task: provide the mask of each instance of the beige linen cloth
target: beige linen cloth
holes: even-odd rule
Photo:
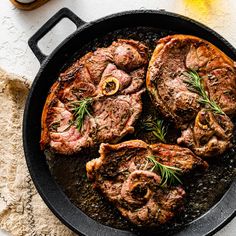
[[[14,236],[71,236],[75,234],[62,224],[50,211],[40,197],[35,188],[30,177],[25,161],[22,144],[22,119],[24,106],[27,95],[29,91],[30,84],[27,80],[7,73],[0,68],[0,228],[5,230]]]

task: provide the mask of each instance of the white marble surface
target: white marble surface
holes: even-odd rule
[[[212,28],[228,40],[232,45],[236,47],[236,0],[117,0],[52,0],[43,6],[35,10],[28,12],[22,11],[17,9],[11,4],[9,0],[0,0],[0,66],[6,70],[26,77],[33,80],[40,66],[38,61],[29,48],[27,42],[30,36],[55,13],[62,7],[67,7],[76,13],[79,17],[85,21],[91,21],[110,14],[122,11],[136,9],[164,9],[168,11],[175,12],[192,18],[203,23]],[[74,30],[74,26],[65,20],[63,26],[59,25],[42,40],[39,45],[41,46],[44,52],[48,53],[69,33]],[[216,234],[218,236],[232,236],[236,235],[236,218],[229,223],[229,224]],[[9,235],[0,230],[0,236]]]

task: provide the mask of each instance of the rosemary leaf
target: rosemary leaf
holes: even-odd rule
[[[144,122],[144,127],[147,131],[151,131],[156,138],[163,143],[166,143],[165,137],[167,133],[167,126],[165,126],[163,120],[158,120],[154,121],[150,119],[148,119],[148,120]]]
[[[49,126],[50,131],[57,131],[57,130],[60,125],[60,121],[54,121],[50,126],[50,128]]]
[[[157,161],[155,156],[148,156],[148,161],[150,161],[153,165],[153,167],[149,170],[153,172],[154,171],[159,172],[161,177],[161,185],[162,187],[166,186],[170,186],[175,184],[178,183],[182,184],[182,182],[179,178],[178,175],[180,175],[182,171],[181,169],[176,167],[164,165]]]
[[[73,102],[73,106],[72,111],[74,112],[75,122],[76,126],[79,131],[81,131],[86,114],[87,115],[91,116],[91,115],[88,109],[92,102],[92,98],[86,98],[84,99],[79,101]]]
[[[187,84],[189,91],[196,93],[200,96],[198,102],[203,105],[208,109],[212,111],[217,114],[225,115],[225,114],[222,110],[216,103],[215,101],[210,99],[207,94],[202,84],[202,79],[197,72],[193,70],[190,70],[183,73],[183,74],[189,78],[189,80],[185,80],[184,83]]]

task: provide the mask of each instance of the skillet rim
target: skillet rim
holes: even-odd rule
[[[47,186],[45,182],[43,185],[39,179],[39,173],[35,173],[33,166],[33,161],[34,159],[33,154],[29,149],[28,143],[30,138],[28,136],[28,118],[33,94],[38,81],[43,79],[41,75],[47,65],[64,46],[72,39],[88,28],[115,18],[126,16],[132,17],[139,14],[144,16],[145,14],[152,15],[155,17],[159,16],[177,18],[183,22],[205,31],[210,35],[215,37],[232,52],[232,53],[236,59],[236,50],[230,43],[212,29],[196,21],[184,16],[162,10],[132,10],[113,14],[85,24],[80,27],[57,46],[53,51],[43,62],[33,82],[26,102],[23,120],[23,143],[26,161],[28,168],[34,184],[40,195],[51,210],[64,224],[77,233],[85,235],[94,235],[95,230],[97,235],[115,235],[126,236],[137,235],[132,232],[113,228],[102,224],[92,219],[71,203],[67,197],[62,191],[58,184],[54,181],[48,169],[46,171],[48,176],[46,176],[52,186]],[[223,217],[222,221],[217,225],[203,233],[204,234],[199,234],[192,226],[196,226],[196,224],[207,216],[213,210],[222,205],[225,199],[232,202],[236,196],[236,180],[233,180],[232,184],[219,201],[203,215],[186,225],[188,227],[182,229],[182,231],[174,235],[211,235],[221,228],[235,216],[236,212],[236,204],[234,204],[234,210],[228,214],[226,218]],[[78,220],[74,219],[75,214],[84,218]],[[55,198],[58,202],[57,196],[60,196],[60,202],[55,204]],[[65,209],[61,204],[63,203],[70,207]],[[209,222],[204,222],[200,225],[205,224],[209,227]],[[83,229],[79,229],[76,224],[80,227],[83,226]],[[69,210],[73,211],[73,214],[70,214]],[[77,224],[79,220],[81,224]],[[84,223],[88,227],[84,227]],[[54,193],[55,189],[57,192]]]

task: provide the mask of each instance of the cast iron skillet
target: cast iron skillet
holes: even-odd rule
[[[132,232],[120,230],[103,225],[90,218],[79,209],[73,205],[54,180],[49,171],[44,155],[39,146],[40,134],[40,125],[41,113],[49,90],[53,83],[56,79],[61,69],[81,47],[96,37],[106,34],[117,29],[128,27],[144,26],[172,30],[179,33],[196,35],[209,41],[218,47],[234,60],[236,60],[236,50],[223,38],[214,31],[203,25],[188,18],[175,14],[163,11],[144,10],[123,12],[106,17],[93,22],[87,23],[82,20],[69,10],[64,8],[57,13],[29,39],[29,45],[41,64],[41,67],[32,85],[25,107],[23,126],[23,138],[25,155],[30,174],[39,193],[47,205],[62,222],[77,233],[90,236],[132,236],[137,235]],[[211,235],[217,231],[234,217],[236,210],[236,181],[233,181],[230,187],[218,203],[202,216],[189,224],[175,235],[201,236],[206,235]],[[38,41],[56,25],[62,18],[68,18],[77,25],[77,30],[59,45],[49,56],[45,56],[37,46]]]

